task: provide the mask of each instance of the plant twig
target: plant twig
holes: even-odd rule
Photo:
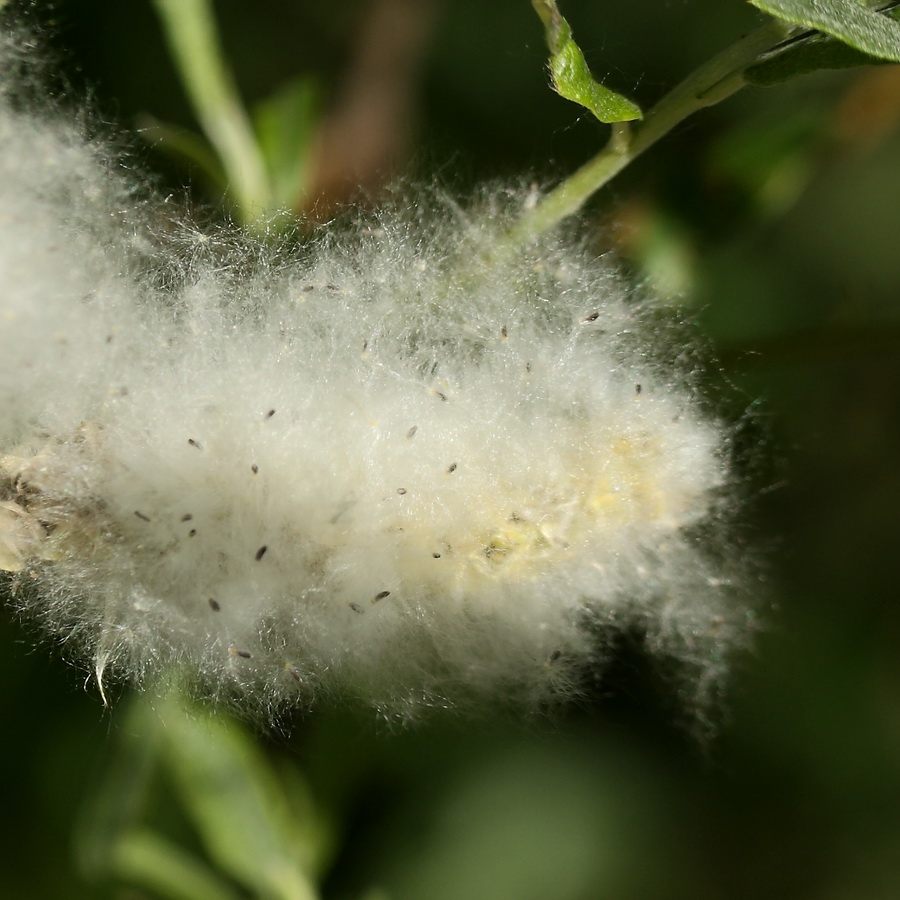
[[[630,124],[630,130],[614,126],[610,140],[604,149],[546,195],[531,209],[524,213],[509,235],[510,249],[528,242],[534,235],[544,232],[579,210],[586,201],[637,157],[697,110],[714,105],[730,96],[746,84],[743,74],[746,68],[762,55],[781,44],[793,29],[781,22],[773,21],[754,31],[714,57],[693,72],[649,110],[642,121]]]
[[[265,212],[270,200],[269,180],[257,140],[221,51],[210,0],[152,0],[165,28],[166,36],[186,90],[204,132],[218,154],[242,218],[251,221]]]

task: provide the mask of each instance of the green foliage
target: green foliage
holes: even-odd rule
[[[174,691],[161,706],[151,707],[146,700],[135,702],[107,776],[97,789],[79,838],[79,855],[86,872],[95,877],[108,877],[145,886],[159,896],[173,900],[227,900],[239,896],[235,882],[263,900],[311,900],[319,895],[313,886],[331,852],[331,832],[313,802],[309,788],[297,769],[279,773],[241,724],[192,706],[184,696]],[[146,821],[154,792],[158,790],[161,777],[170,785],[180,809],[194,829],[206,859],[188,851],[174,839]]]
[[[900,26],[873,6],[889,9],[896,4],[872,3],[866,4],[858,0],[749,0],[753,5],[770,14],[791,24],[809,27],[833,36],[842,42],[872,57],[900,62]]]
[[[798,76],[824,69],[838,69],[896,61],[900,52],[900,24],[894,24],[900,16],[900,5],[895,3],[876,12],[861,8],[855,0],[826,5],[805,3],[754,3],[759,7],[794,24],[810,26],[819,30],[792,36],[748,68],[746,75],[749,82],[762,86],[777,84]],[[851,7],[849,17],[844,7]]]
[[[562,96],[588,109],[596,118],[605,123],[614,123],[634,120],[643,117],[640,108],[628,99],[604,86],[593,78],[583,54],[573,37],[569,24],[559,11],[555,0],[532,0],[533,5],[544,24],[547,42],[551,52],[549,66],[554,88]]]
[[[153,0],[167,37],[171,52],[178,66],[184,86],[203,129],[204,138],[160,124],[151,129],[151,135],[167,143],[173,151],[193,161],[230,196],[237,215],[247,225],[274,212],[302,206],[308,184],[307,157],[311,144],[316,113],[316,91],[310,79],[295,79],[258,105],[252,120],[245,110],[222,50],[210,0]]]
[[[835,69],[850,68],[862,65],[882,64],[887,61],[869,56],[861,51],[837,39],[818,33],[809,33],[801,38],[787,43],[747,69],[746,77],[749,82],[761,86],[769,86],[781,83],[796,77],[825,69]]]
[[[308,78],[297,78],[286,84],[255,107],[253,119],[260,150],[266,164],[270,187],[270,203],[273,208],[290,210],[300,205],[307,195],[309,179],[309,156],[318,115],[319,93],[313,80]]]
[[[175,842],[164,838],[149,829],[134,828],[121,836],[113,850],[113,870],[123,882],[150,890],[156,896],[170,900],[239,900],[240,894],[226,881]]]

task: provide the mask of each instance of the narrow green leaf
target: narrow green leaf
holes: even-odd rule
[[[270,205],[270,191],[264,163],[221,45],[211,0],[152,0],[162,23],[167,41],[187,94],[206,136],[219,155],[241,216],[248,224],[264,213]]]
[[[795,25],[808,27],[827,34],[865,54],[881,59],[900,62],[900,24],[877,9],[858,0],[749,0],[751,4],[775,17]],[[881,4],[883,10],[894,4]]]
[[[297,836],[296,842],[297,854],[301,857],[304,870],[317,879],[323,876],[337,854],[339,847],[338,823],[324,810],[318,806],[313,796],[308,778],[294,765],[283,765],[278,770],[282,798],[289,808]]]
[[[194,132],[161,121],[149,116],[143,116],[139,123],[139,134],[149,143],[164,152],[197,169],[202,178],[209,182],[220,193],[225,193],[228,189],[228,178],[215,151],[204,137]]]
[[[876,59],[835,39],[816,33],[805,40],[792,45],[781,52],[776,53],[747,69],[745,75],[748,82],[760,86],[768,86],[781,83],[802,75],[825,69],[839,69],[874,64],[885,64],[885,60]]]
[[[889,60],[873,57],[833,37],[817,32],[811,32],[789,41],[765,56],[760,62],[747,69],[745,73],[748,82],[762,86],[777,84],[805,74],[824,69],[838,69],[866,65],[887,64]],[[881,13],[895,20],[900,18],[900,5]]]
[[[290,82],[255,108],[253,118],[258,141],[269,172],[272,201],[277,208],[290,209],[300,206],[307,192],[309,175],[309,162],[318,110],[319,91],[310,78],[300,78]]]
[[[294,818],[275,773],[248,735],[235,724],[195,711],[184,712],[181,701],[174,699],[168,704],[164,714],[167,742],[167,760],[186,808],[192,818],[213,861],[257,896],[271,900],[313,900],[317,896],[304,866],[306,859],[316,852],[307,843],[311,822],[298,823]]]
[[[241,895],[229,884],[221,879],[203,863],[173,843],[146,829],[134,829],[120,836],[111,858],[113,875],[127,883],[140,886],[167,900],[240,900]]]
[[[74,850],[81,870],[89,878],[108,878],[121,835],[133,828],[143,812],[158,764],[162,737],[157,717],[141,696],[132,699],[127,713],[121,721],[114,752],[104,767],[103,779],[88,793],[74,837]]]
[[[608,124],[639,119],[643,116],[640,108],[630,100],[604,86],[593,78],[583,54],[574,40],[569,24],[559,11],[555,0],[531,0],[544,25],[546,38],[550,51],[549,66],[554,87],[560,95],[588,109],[600,121]]]

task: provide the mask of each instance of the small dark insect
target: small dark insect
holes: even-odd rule
[[[258,474],[259,469],[257,464],[252,464],[251,466],[251,470],[254,474]]]
[[[642,391],[642,385],[640,384],[636,384],[635,387],[635,394],[640,395]]]
[[[181,517],[181,521],[184,522],[190,521],[193,519],[193,515],[189,513],[186,513]]]
[[[207,599],[210,607],[215,613],[221,610],[221,607],[218,601],[211,597]]]
[[[332,283],[329,283],[325,286],[328,290],[336,292],[340,290],[340,288],[336,285]]]
[[[418,425],[413,425],[408,431],[406,435],[407,439],[411,439],[416,433],[418,429]]]
[[[301,290],[305,293],[313,292],[315,290],[315,286],[313,285],[305,285]]]
[[[271,418],[275,413],[275,409],[270,409],[266,414],[265,418]]]
[[[588,323],[595,322],[600,316],[600,311],[595,311],[584,318],[583,322]]]
[[[202,448],[199,442],[192,438],[188,438],[188,443],[198,449],[202,449]]]
[[[368,340],[364,339],[362,347],[363,354],[367,351],[368,345]]]
[[[147,522],[151,522],[151,518],[139,511],[135,510],[134,515],[143,521]]]
[[[455,462],[448,467],[447,472],[449,474],[451,474],[457,470],[458,464]]]
[[[246,651],[234,650],[235,654],[239,657],[246,659],[250,659],[252,654]]]
[[[447,395],[439,391],[434,390],[436,391],[433,392],[438,396],[441,401],[445,402],[449,401]]]
[[[506,325],[503,325],[501,329],[501,337],[505,339],[508,337],[508,330]]]
[[[552,664],[560,659],[563,653],[559,650],[554,650],[551,654],[548,661]]]
[[[388,590],[383,590],[376,594],[372,601],[373,603],[381,600],[389,596],[391,592]]]
[[[355,602],[350,602],[349,605],[350,609],[357,613],[364,614],[364,610]]]
[[[437,552],[433,552],[432,557],[435,559],[439,559],[441,558],[441,554]]]
[[[401,495],[405,495],[407,493],[407,489],[405,488],[398,488],[397,490],[397,494]]]
[[[197,529],[196,528],[192,528],[188,533],[189,538],[190,537],[194,537],[197,533]]]
[[[255,556],[255,560],[260,561],[266,553],[267,549],[267,545],[263,545],[256,551]]]

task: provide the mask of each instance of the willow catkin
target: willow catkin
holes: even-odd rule
[[[158,217],[159,206],[139,196],[103,143],[86,138],[80,125],[12,97],[7,83],[0,123],[0,565],[11,574],[16,604],[92,665],[99,682],[116,675],[143,684],[175,671],[209,693],[257,714],[340,696],[359,697],[387,711],[411,716],[424,707],[512,700],[532,708],[577,691],[584,671],[605,657],[611,628],[640,629],[654,653],[683,662],[698,698],[721,678],[727,652],[746,630],[725,526],[734,501],[728,432],[697,397],[683,330],[629,292],[614,268],[564,232],[544,234],[518,250],[499,250],[523,196],[489,191],[463,209],[432,191],[347,223],[324,227],[298,248]]]

